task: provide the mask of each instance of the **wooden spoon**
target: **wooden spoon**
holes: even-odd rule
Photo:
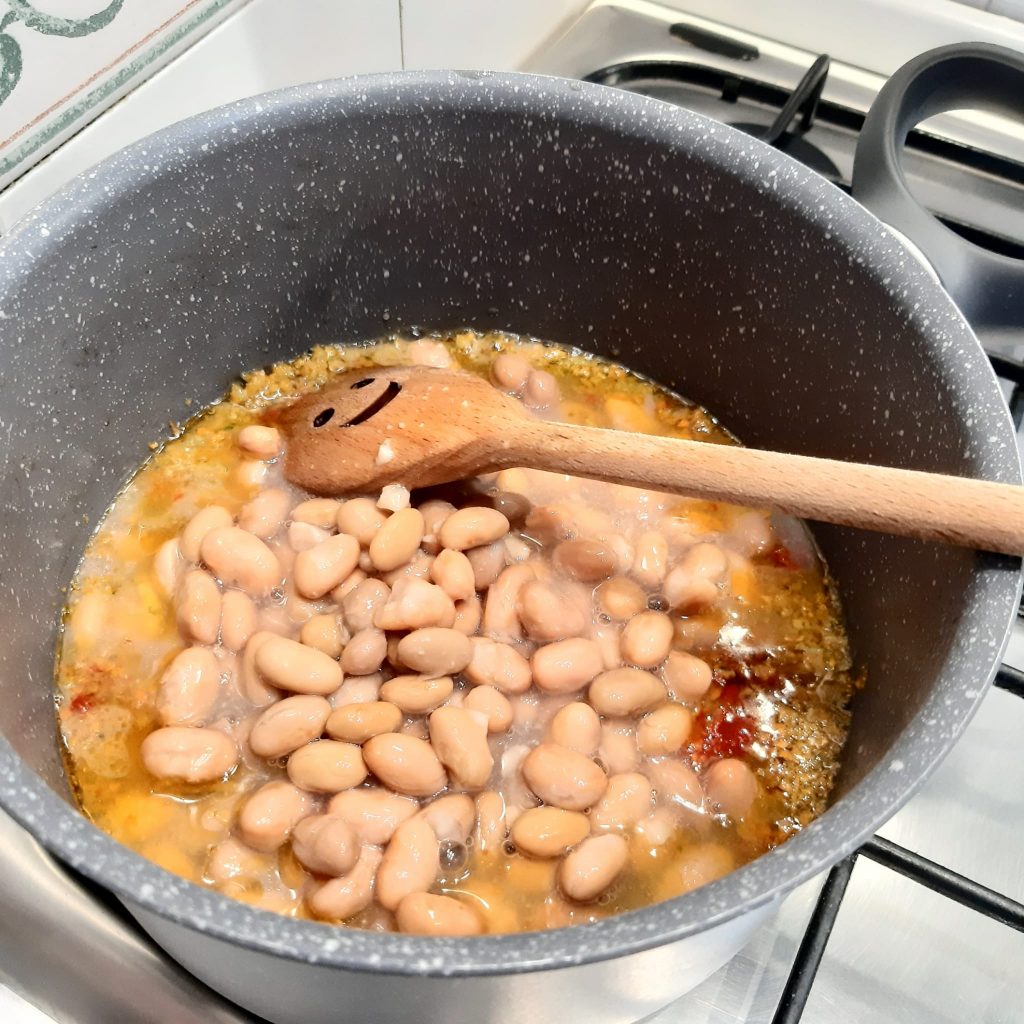
[[[542,421],[531,416],[519,401],[501,392],[473,373],[418,366],[349,372],[288,407],[281,420],[288,439],[284,474],[291,482],[321,496],[368,492],[394,482],[413,488],[438,484],[505,468],[522,466],[757,507],[773,507],[794,516],[1012,554],[1024,554],[1024,491],[1022,487],[914,471]]]

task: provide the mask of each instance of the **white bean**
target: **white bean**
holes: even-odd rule
[[[447,768],[452,780],[456,785],[469,789],[477,789],[486,784],[493,767],[493,760],[488,743],[486,720],[482,723],[473,712],[458,708],[442,707],[432,712],[429,720],[430,742],[440,762]]]
[[[241,450],[264,459],[272,459],[280,453],[283,443],[282,436],[276,428],[262,425],[249,425],[239,430],[236,436],[236,443]]]
[[[262,757],[272,759],[281,757],[303,746],[321,735],[331,710],[330,705],[323,697],[312,695],[296,695],[277,702],[262,712],[255,722],[249,734],[249,745],[253,752]]]
[[[186,637],[204,644],[213,644],[217,641],[220,625],[222,598],[217,582],[204,570],[194,569],[186,573],[182,581],[178,595],[177,618],[179,628]]]
[[[223,596],[221,611],[220,636],[223,646],[229,651],[238,652],[243,649],[252,635],[257,631],[257,613],[255,605],[248,595],[239,590],[229,590]]]
[[[274,537],[282,527],[289,512],[291,501],[287,492],[279,488],[268,488],[257,495],[242,508],[239,513],[238,524],[240,528],[265,540]]]
[[[580,690],[605,669],[601,649],[594,641],[580,638],[571,638],[542,646],[534,652],[530,662],[534,682],[540,689],[550,693],[567,694]]]
[[[232,525],[233,518],[226,508],[216,505],[212,505],[199,510],[190,520],[183,530],[179,539],[180,552],[188,562],[198,562],[200,557],[200,548],[203,538],[213,529]]]
[[[611,833],[591,837],[585,840],[565,858],[558,872],[559,884],[566,895],[579,902],[588,902],[595,899],[610,886],[626,867],[629,857],[629,849],[625,840],[617,834]]]
[[[208,720],[219,695],[220,685],[220,667],[212,651],[199,647],[192,647],[182,651],[176,656],[162,675],[156,700],[157,713],[163,725],[174,726],[205,725]]]
[[[377,874],[376,893],[378,901],[385,909],[394,910],[408,894],[427,891],[435,882],[439,869],[439,844],[431,826],[421,818],[414,817],[400,825],[389,842]]]
[[[347,578],[356,567],[359,556],[359,543],[354,537],[343,533],[332,536],[314,547],[301,552],[296,556],[294,568],[294,579],[297,591],[304,597],[314,600],[321,598]]]
[[[151,732],[141,743],[141,755],[145,768],[157,778],[175,780],[196,784],[209,783],[221,779],[234,769],[238,760],[238,752],[234,742],[218,729],[169,726]]]
[[[394,570],[410,561],[418,549],[424,533],[424,523],[422,514],[415,508],[405,508],[396,512],[378,529],[369,545],[369,554],[374,567],[380,571]]]

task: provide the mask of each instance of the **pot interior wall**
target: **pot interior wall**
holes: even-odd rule
[[[829,230],[834,191],[823,182],[801,200],[784,174],[761,177],[754,161],[731,136],[646,138],[643,124],[613,126],[594,106],[538,117],[508,116],[483,90],[454,110],[401,98],[351,111],[327,99],[300,107],[290,98],[271,99],[259,116],[210,115],[201,150],[137,149],[102,180],[75,185],[79,212],[37,218],[22,229],[15,244],[35,257],[0,269],[2,478],[5,499],[0,515],[0,686],[3,730],[19,754],[55,788],[64,789],[54,730],[51,682],[56,623],[68,581],[97,518],[168,422],[186,416],[185,398],[207,404],[240,372],[327,342],[367,339],[405,326],[507,328],[610,355],[703,403],[750,445],[959,473],[982,471],[963,400],[954,393],[953,375],[922,318],[909,316],[872,266]],[[828,528],[818,534],[841,588],[869,685],[859,696],[842,789],[862,779],[918,710],[942,671],[975,567],[1003,573],[1009,563],[940,547]]]

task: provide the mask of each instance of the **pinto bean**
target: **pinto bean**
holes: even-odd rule
[[[232,837],[220,841],[210,852],[204,870],[205,879],[211,881],[224,892],[236,879],[251,879],[261,874],[265,867],[265,857]]]
[[[492,363],[490,369],[492,379],[497,386],[504,390],[515,393],[521,393],[525,388],[532,369],[526,359],[516,353],[500,353]]]
[[[681,811],[687,814],[702,814],[704,809],[704,796],[698,776],[692,768],[678,760],[669,758],[650,762],[645,769],[655,788],[660,802],[669,804],[677,812]]]
[[[378,508],[371,498],[353,498],[342,503],[337,510],[336,524],[339,531],[355,537],[363,548],[368,548],[379,530],[388,519],[387,513]]]
[[[343,681],[343,673],[338,663],[320,651],[284,637],[273,636],[262,643],[256,652],[255,663],[257,669],[269,684],[292,692],[325,695],[336,691]]]
[[[335,793],[357,786],[366,778],[367,772],[359,745],[331,740],[319,740],[300,747],[290,755],[287,765],[287,772],[291,781],[302,789],[310,792]]]
[[[379,902],[385,909],[394,910],[409,893],[424,892],[434,884],[440,867],[438,841],[429,823],[418,817],[414,817],[400,825],[387,846],[377,874],[376,894]]]
[[[383,783],[399,793],[414,796],[432,796],[447,785],[447,775],[430,744],[418,738],[397,733],[384,733],[373,737],[363,745],[363,755],[367,766]]]
[[[373,626],[375,613],[386,604],[391,592],[389,587],[379,579],[367,578],[358,583],[341,601],[342,611],[346,624],[351,632],[355,633]]]
[[[262,707],[272,703],[279,698],[280,694],[276,688],[267,684],[256,666],[255,657],[261,646],[277,634],[267,631],[258,631],[249,638],[242,652],[238,683],[241,695],[254,705]]]
[[[416,800],[401,796],[379,787],[362,787],[342,792],[331,798],[328,807],[328,813],[342,818],[353,828],[361,842],[380,845],[389,841],[400,824],[413,816],[417,811],[419,806]]]
[[[580,638],[572,638],[544,645],[534,652],[530,663],[535,684],[545,692],[561,694],[573,693],[581,689],[604,670],[601,649],[594,641]]]
[[[342,503],[334,499],[326,498],[317,498],[304,501],[295,506],[291,513],[292,522],[312,526],[327,533],[334,531],[337,525],[337,517]],[[351,532],[343,530],[340,532]]]
[[[623,658],[627,663],[643,668],[653,668],[661,664],[669,654],[674,633],[673,621],[666,614],[656,611],[645,611],[635,616],[626,623],[621,636],[621,649]]]
[[[354,830],[344,819],[331,815],[317,814],[305,818],[298,822],[292,831],[291,840],[292,851],[299,863],[312,873],[336,877],[344,875],[354,867],[359,858],[360,846]]]
[[[637,744],[641,753],[647,756],[659,756],[677,753],[686,742],[693,724],[693,714],[681,705],[673,703],[667,703],[643,716],[637,727]]]
[[[583,614],[577,605],[568,599],[565,593],[550,584],[535,579],[524,584],[518,594],[517,609],[519,619],[530,638],[540,642],[548,642],[578,636],[585,631],[586,623]]]
[[[260,492],[239,511],[238,527],[264,540],[274,537],[283,526],[290,510],[291,500],[287,492],[279,488],[269,488]]]
[[[656,676],[636,668],[619,668],[599,674],[590,685],[588,700],[599,714],[609,717],[622,717],[634,715],[647,710],[665,700],[666,694],[664,685]]]
[[[714,604],[721,595],[728,566],[724,553],[715,544],[699,543],[689,549],[678,564],[669,572],[664,582],[663,593],[670,606],[684,612],[696,610]]]
[[[433,830],[439,842],[453,842],[464,843],[472,831],[476,818],[476,809],[472,798],[463,794],[453,794],[435,799],[419,812],[417,816],[426,820]]]
[[[660,588],[668,571],[669,547],[664,535],[656,531],[646,531],[637,538],[631,574],[642,586],[652,590]]]
[[[485,785],[493,767],[493,760],[488,743],[486,722],[482,722],[470,711],[459,708],[444,707],[432,712],[429,719],[430,742],[440,762],[447,768],[452,780],[456,785],[470,789],[477,789]]]
[[[331,591],[331,600],[340,605],[351,592],[368,578],[368,574],[361,568],[356,568],[337,586]],[[363,557],[361,553],[360,560]]]
[[[504,799],[500,792],[486,791],[477,795],[476,802],[477,825],[475,831],[475,844],[478,851],[483,852],[496,850],[504,843],[506,836],[506,809]]]
[[[504,569],[487,592],[485,599],[482,626],[482,631],[493,638],[503,640],[514,640],[522,637],[521,612],[523,591],[536,584],[536,573],[533,565],[520,563]]]
[[[333,709],[326,722],[325,731],[334,739],[361,744],[372,737],[381,733],[398,731],[404,719],[401,710],[395,705],[385,701],[368,702],[351,704]]]
[[[598,750],[598,757],[610,773],[617,774],[632,772],[638,767],[640,760],[635,734],[628,722],[607,721],[602,724],[600,744]]]
[[[577,752],[553,743],[542,743],[531,750],[522,763],[523,778],[532,791],[545,803],[568,810],[581,811],[590,807],[600,799],[607,785],[607,779],[600,767],[589,758]]]
[[[158,582],[166,597],[172,598],[176,592],[184,564],[178,539],[172,538],[162,544],[154,557],[153,569]]]
[[[388,630],[412,630],[432,626],[451,627],[455,618],[455,607],[450,597],[439,587],[417,577],[406,577],[396,583],[384,605],[377,608],[374,614],[373,623],[377,628]]]
[[[446,676],[431,678],[414,675],[399,675],[380,686],[380,695],[383,700],[393,703],[407,714],[424,714],[435,709],[445,702],[452,694],[454,687],[451,677]]]
[[[323,613],[315,615],[303,624],[300,631],[300,642],[304,645],[315,649],[332,659],[338,659],[349,641],[347,631],[336,614]],[[342,665],[343,671],[349,671]]]
[[[363,846],[356,864],[347,874],[327,881],[317,888],[308,899],[309,908],[315,916],[323,920],[341,922],[366,909],[372,903],[376,873],[382,858],[382,852],[378,846]]]
[[[744,762],[736,758],[726,758],[714,763],[705,770],[703,780],[705,790],[711,803],[724,813],[736,819],[745,817],[750,810],[758,793],[758,784],[753,772]]]
[[[756,511],[749,510],[741,512],[734,517],[730,525],[727,536],[729,545],[742,556],[750,558],[763,554],[772,548],[775,543],[775,534],[768,514]]]
[[[237,587],[254,595],[264,595],[280,583],[282,576],[281,564],[269,547],[257,537],[237,527],[227,526],[215,528],[206,533],[200,545],[200,558],[225,585]]]
[[[401,639],[398,646],[398,654],[401,664],[417,672],[432,676],[450,675],[461,671],[470,663],[472,650],[470,640],[458,630],[436,627],[427,627],[411,632]]]
[[[369,545],[369,554],[372,562],[376,569],[384,572],[396,569],[410,561],[418,549],[424,533],[424,523],[422,514],[415,508],[403,508],[393,514],[378,529]]]
[[[488,732],[493,734],[506,732],[512,723],[513,715],[511,703],[497,688],[486,685],[473,687],[463,698],[463,708],[481,713],[486,717]]]
[[[449,896],[423,892],[412,892],[405,896],[396,908],[396,922],[400,932],[419,935],[458,937],[477,935],[483,933],[483,926],[478,914],[465,902]]]
[[[379,672],[364,676],[352,676],[346,679],[342,686],[328,698],[333,708],[340,708],[354,704],[374,702],[378,700],[383,679],[383,675]]]
[[[615,577],[602,584],[595,592],[599,609],[605,614],[618,621],[626,621],[645,610],[647,598],[642,588],[632,580],[625,577]]]
[[[603,624],[594,626],[591,632],[591,638],[598,647],[601,653],[603,668],[609,670],[622,666],[621,642],[621,630],[617,623]]]
[[[321,598],[347,578],[356,567],[359,556],[359,545],[355,537],[342,533],[330,537],[314,547],[300,553],[296,556],[293,574],[296,588],[302,596],[314,600]]]
[[[373,628],[357,632],[345,646],[340,663],[344,672],[355,675],[368,675],[379,670],[387,652],[387,640],[383,631]]]
[[[282,451],[283,441],[280,431],[273,427],[253,424],[239,430],[236,436],[236,443],[241,450],[247,453],[263,459],[273,459]]]
[[[237,486],[247,490],[253,490],[263,485],[268,475],[268,467],[264,462],[245,459],[235,468],[232,474],[232,479]]]
[[[249,747],[259,756],[272,759],[281,757],[303,746],[321,735],[331,710],[330,705],[323,697],[312,695],[300,695],[287,698],[271,705],[256,720],[249,735]]]
[[[430,568],[430,578],[438,585],[455,601],[464,600],[474,596],[476,589],[473,565],[463,552],[444,549],[436,557]]]
[[[143,764],[149,773],[159,779],[180,781],[196,784],[214,782],[224,777],[235,768],[238,760],[238,752],[233,740],[218,729],[170,726],[152,731],[143,741],[140,748]]]
[[[207,533],[216,528],[231,526],[234,519],[227,509],[218,505],[210,505],[196,512],[184,528],[179,539],[180,552],[188,562],[199,562],[201,543]]]
[[[465,677],[473,684],[491,686],[506,694],[516,694],[524,692],[530,687],[532,679],[530,663],[512,646],[482,637],[474,637],[470,639],[471,645],[471,658],[464,670]]]
[[[462,551],[490,544],[501,539],[508,533],[510,526],[508,519],[495,509],[482,506],[471,506],[458,510],[447,517],[441,525],[437,535],[442,547]]]
[[[686,893],[723,877],[736,867],[734,855],[726,848],[716,843],[697,843],[683,849],[676,867],[678,873],[679,893]]]
[[[652,812],[653,804],[653,789],[648,779],[640,773],[629,772],[610,775],[606,792],[590,812],[590,827],[595,831],[630,830],[640,821]]]
[[[590,833],[590,823],[587,815],[578,812],[543,806],[525,810],[514,822],[511,829],[511,837],[517,848],[528,855],[540,858],[552,858],[561,856],[584,839]]]
[[[473,636],[479,628],[482,618],[482,605],[478,596],[474,594],[471,598],[455,602],[455,617],[451,627],[468,636]]]
[[[662,673],[669,695],[675,700],[698,700],[707,692],[713,680],[713,672],[708,664],[695,656],[684,652],[673,651],[668,656],[662,669]]]
[[[220,636],[222,645],[229,651],[238,652],[243,649],[251,636],[256,632],[257,622],[257,613],[256,608],[250,597],[242,591],[230,590],[223,595],[221,610]]]
[[[205,570],[193,569],[185,574],[179,590],[177,612],[178,625],[184,636],[204,644],[216,644],[219,632],[222,602],[221,592],[216,581]]]
[[[197,646],[181,651],[172,661],[161,677],[155,706],[161,723],[166,726],[196,726],[206,724],[217,700],[220,689],[220,666],[212,651]]]
[[[552,718],[549,727],[549,738],[552,743],[591,757],[597,753],[601,738],[601,720],[591,706],[579,700],[563,706]]]
[[[455,510],[455,506],[448,502],[434,499],[424,502],[419,508],[424,520],[424,535],[421,544],[424,550],[431,554],[436,554],[442,549],[437,535],[441,525]]]
[[[553,553],[552,560],[558,570],[571,578],[587,582],[595,582],[606,579],[614,574],[617,568],[617,558],[609,546],[602,541],[591,539],[575,539],[564,541],[557,545]]]
[[[253,848],[262,852],[270,852],[279,848],[287,841],[295,825],[313,811],[315,805],[311,796],[289,783],[282,781],[274,781],[265,784],[254,792],[242,805],[238,819],[238,832],[243,841]]]
[[[611,833],[591,837],[585,840],[564,859],[558,873],[558,881],[563,892],[570,898],[580,902],[588,902],[594,900],[611,885],[626,867],[629,857],[629,849],[625,840],[617,834]]]
[[[534,369],[530,372],[523,397],[524,403],[531,408],[549,408],[557,404],[560,398],[560,389],[554,376],[546,371]]]
[[[289,525],[287,533],[289,546],[296,553],[307,551],[328,539],[331,535],[328,531],[310,523],[299,521],[295,521]]]
[[[468,550],[465,555],[473,573],[474,589],[481,592],[485,591],[494,584],[507,565],[505,547],[503,541],[496,541],[492,543]]]

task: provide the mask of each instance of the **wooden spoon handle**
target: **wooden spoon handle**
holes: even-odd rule
[[[523,423],[502,454],[504,465],[521,465],[743,505],[774,508],[799,517],[1011,554],[1024,554],[1024,487],[928,473],[722,445],[641,435],[613,430],[541,422]]]

